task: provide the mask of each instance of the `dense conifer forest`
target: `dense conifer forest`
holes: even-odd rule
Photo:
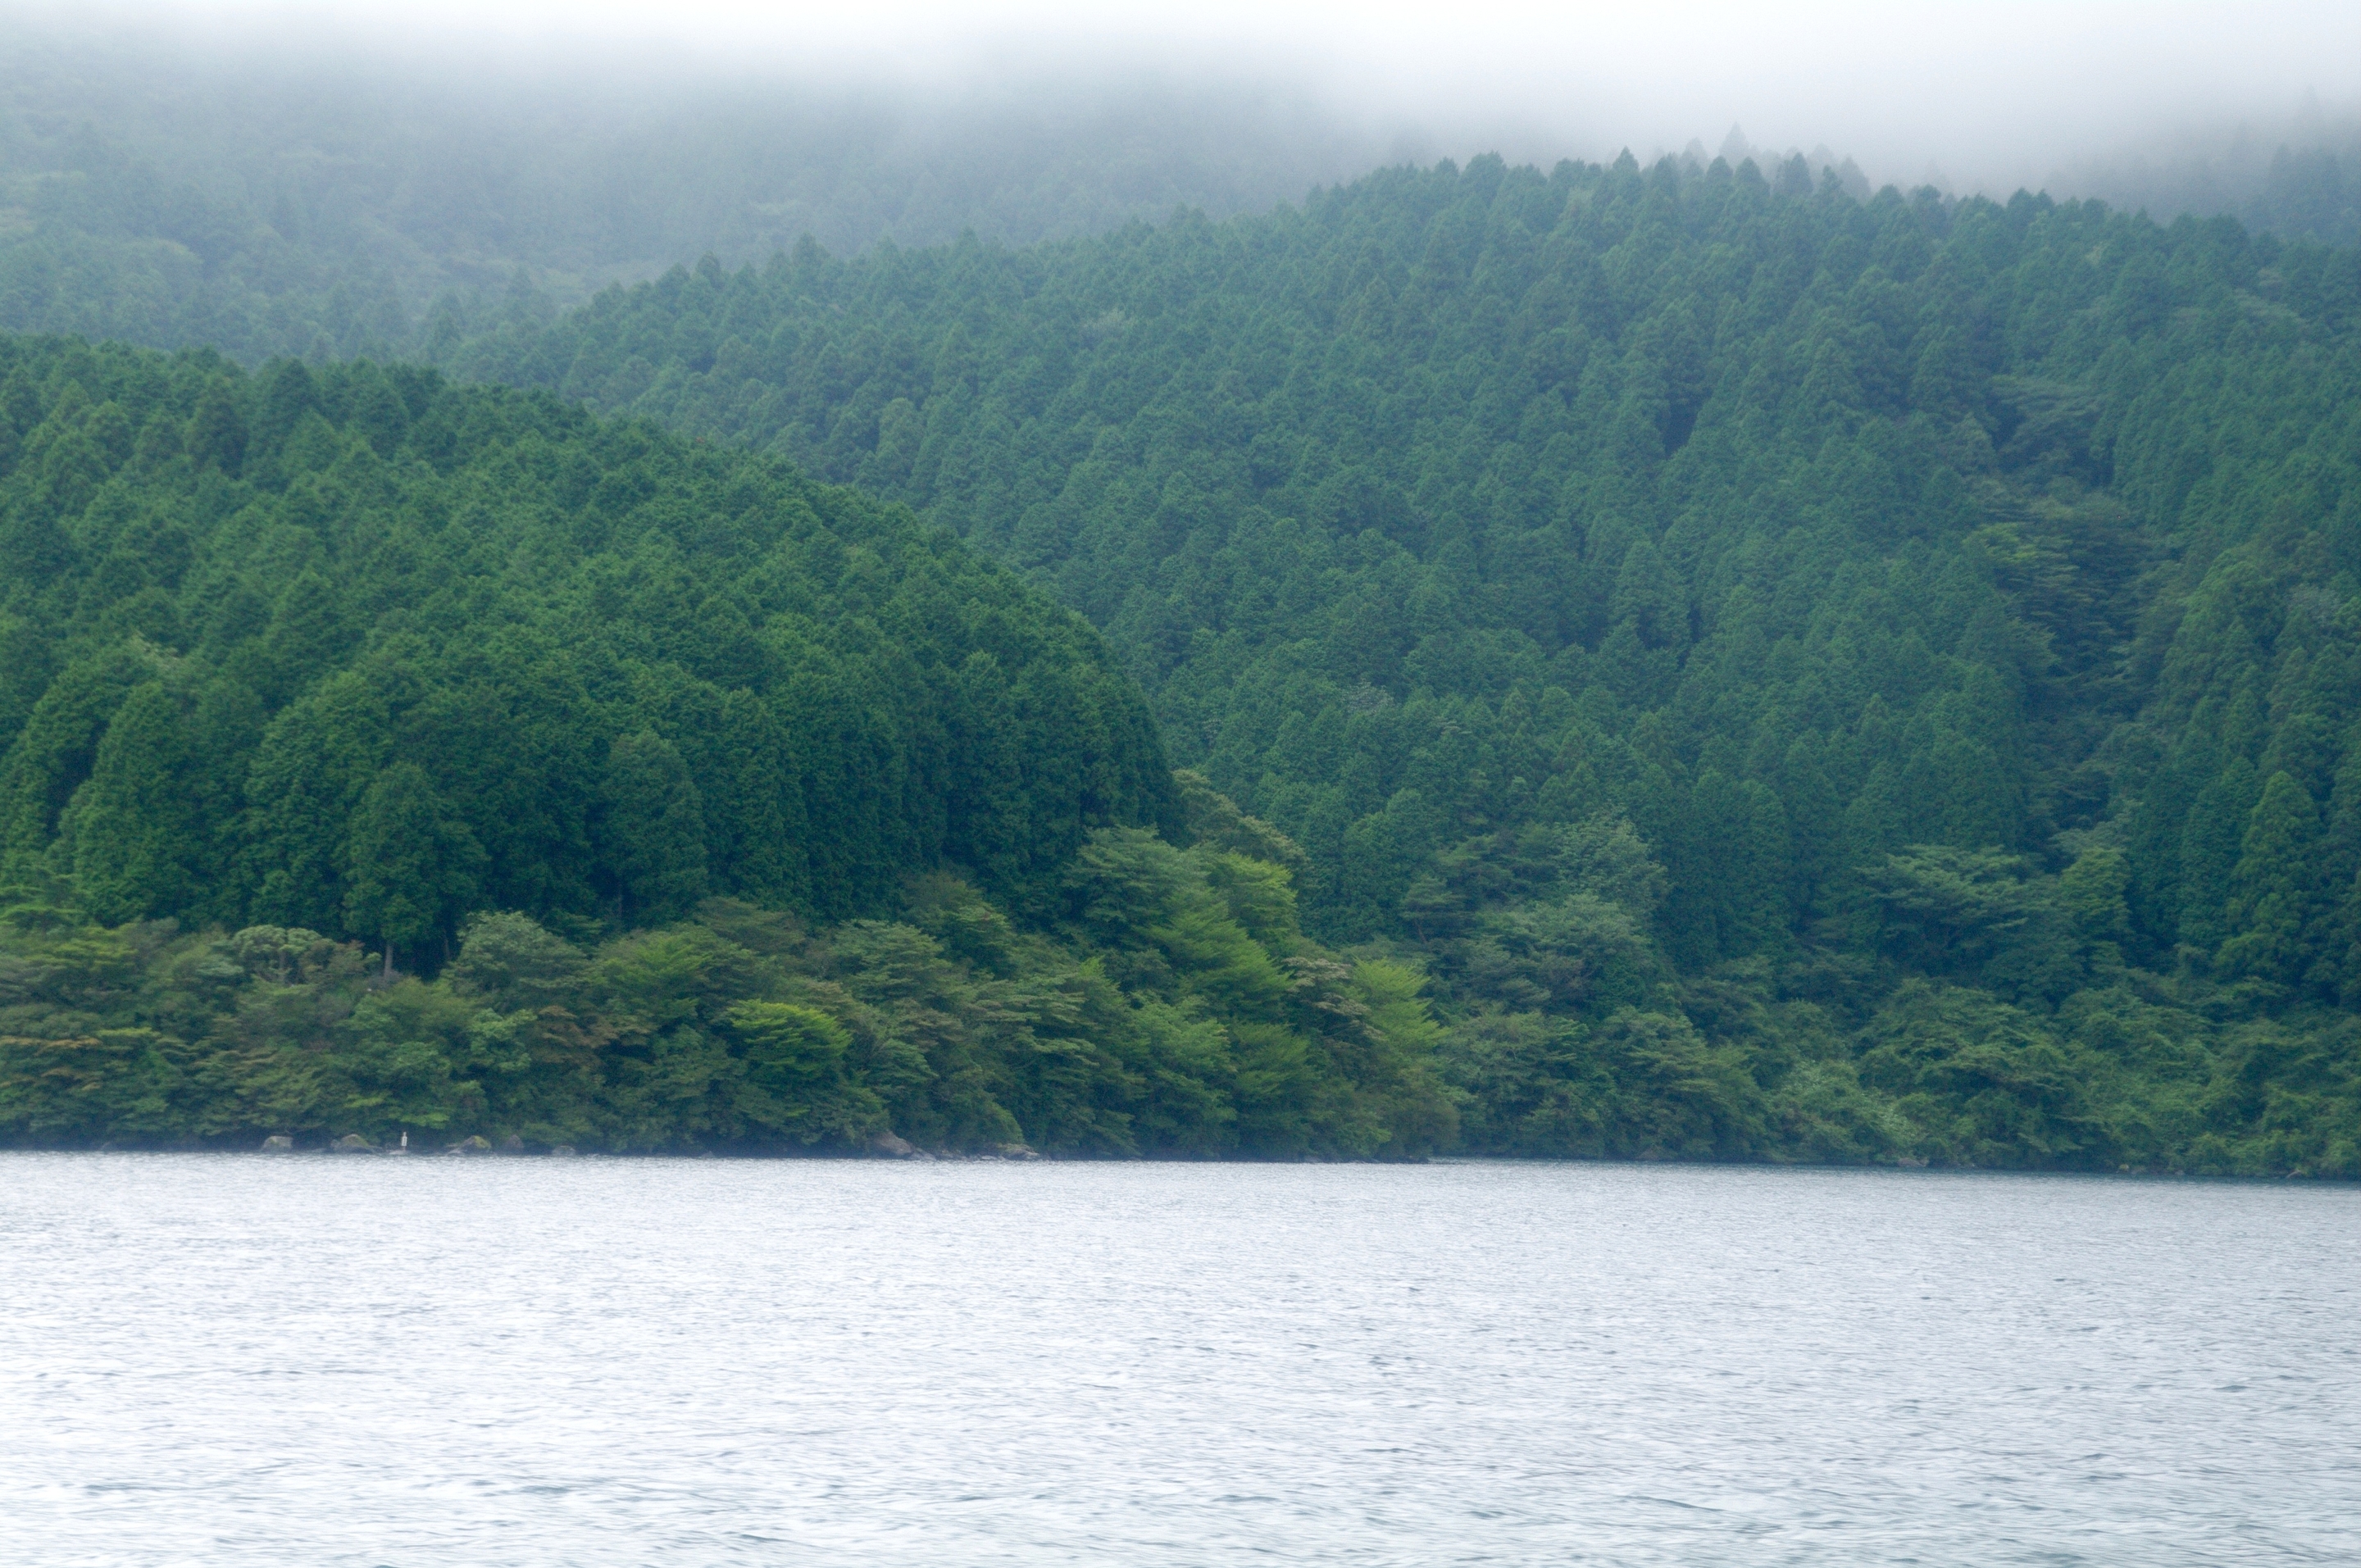
[[[25,1142],[470,1135],[631,1148],[858,1146],[888,1129],[936,1148],[1278,1156],[1484,1153],[2361,1175],[2360,258],[2209,221],[2159,225],[2091,204],[1851,193],[1804,166],[1635,164],[1394,169],[1265,216],[1175,221],[1016,250],[980,242],[680,269],[562,313],[526,292],[491,318],[451,315],[428,347],[444,369],[270,364],[15,339],[0,382],[0,1130]]]
[[[1147,688],[1173,755],[1305,848],[1305,923],[1327,941],[1379,944],[1423,963],[1459,1044],[1470,1147],[1538,1150],[1613,1143],[1556,1109],[1620,1017],[1668,1020],[1728,1065],[1730,1117],[1689,1146],[1730,1151],[1823,1135],[1744,1116],[1839,1072],[1927,1118],[1899,1142],[1950,1158],[2147,1164],[2188,1159],[2350,1168],[2361,956],[2361,733],[2357,733],[2361,263],[2352,252],[2257,238],[2227,220],[2159,226],[2092,204],[1849,196],[1803,166],[1643,170],[1618,165],[1392,170],[1267,218],[1175,224],[1016,253],[974,244],[840,262],[809,248],[760,269],[697,268],[455,349],[453,366],[774,452],[910,504],[1053,588],[1103,628]]]

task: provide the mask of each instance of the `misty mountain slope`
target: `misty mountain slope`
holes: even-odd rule
[[[2353,254],[2256,239],[2228,222],[2159,227],[2085,205],[1845,197],[1789,171],[1562,167],[1550,176],[1477,162],[1380,174],[1267,218],[1177,224],[1015,253],[972,244],[839,262],[810,251],[731,274],[708,264],[454,349],[452,365],[767,449],[903,499],[1036,576],[1102,626],[1147,685],[1173,753],[1307,848],[1306,917],[1334,940],[1380,937],[1421,949],[1459,1008],[1470,1081],[1525,1108],[1475,1131],[1499,1146],[1598,1146],[1609,1111],[1551,1111],[1572,1041],[1631,1006],[1678,1007],[1772,1084],[1834,1052],[1905,1096],[1988,1077],[1992,1103],[1949,1126],[1952,1152],[2037,1143],[2066,1162],[2198,1138],[2205,1118],[2265,1113],[2200,1085],[2255,1044],[2218,1020],[2289,1030],[2312,1093],[2353,1091],[2361,742],[2356,732],[2361,269]],[[2116,1124],[2076,1099],[2122,1070],[2169,1091]]]
[[[380,54],[289,36],[273,48],[0,16],[0,331],[58,332],[159,347],[210,346],[247,366],[279,354],[309,358],[443,355],[454,340],[702,256],[759,263],[809,238],[834,254],[952,242],[963,232],[1011,246],[1098,233],[1189,208],[1217,217],[1266,208],[1404,157],[1510,141],[1549,157],[1597,141],[1523,126],[1511,104],[1460,104],[1430,127],[1289,78],[1284,58],[1245,57],[1221,74],[1049,57],[1021,70],[973,68],[940,82],[863,85],[807,58],[799,76],[664,60],[466,49]],[[2301,118],[2281,138],[2224,137],[2148,161],[2078,167],[2050,187],[2170,214],[2226,211],[2286,236],[2347,241],[2357,233],[2356,148]],[[1857,195],[1868,191],[1852,161],[1820,147],[1809,161],[1836,165]]]
[[[2323,117],[2302,116],[2282,135],[2259,135],[2245,128],[2191,146],[2167,147],[2141,156],[2088,162],[2051,177],[2048,189],[2104,199],[2114,205],[2166,219],[2180,214],[2233,216],[2254,231],[2340,246],[2361,244],[2361,125],[2323,123]]]
[[[437,298],[502,297],[521,269],[561,301],[706,253],[757,259],[808,237],[847,253],[889,236],[906,245],[945,242],[966,231],[1010,244],[1091,233],[1186,205],[1222,214],[1267,206],[1378,162],[1388,149],[1315,105],[1249,85],[1191,87],[1142,79],[1115,86],[1047,80],[936,93],[741,79],[683,68],[367,65],[346,59],[170,53],[150,43],[81,41],[0,20],[0,330],[64,332],[167,348],[204,345],[249,364],[276,354],[318,357],[405,348]]]

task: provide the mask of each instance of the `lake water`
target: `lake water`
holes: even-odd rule
[[[0,1560],[58,1564],[1025,1563],[2178,1563],[2350,1562],[2361,1539],[2361,1189],[1731,1168],[1458,1164],[1408,1168],[0,1155]]]

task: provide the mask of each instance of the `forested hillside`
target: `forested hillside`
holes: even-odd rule
[[[42,1141],[494,1132],[621,1147],[856,1146],[892,1126],[937,1145],[1113,1152],[1423,1153],[1452,1135],[1415,974],[1379,963],[1340,964],[1296,929],[1283,841],[1170,774],[1137,694],[1086,626],[899,509],[807,481],[766,459],[593,420],[540,395],[450,388],[427,370],[281,363],[249,378],[213,357],[0,338],[0,1136]]]
[[[1615,165],[1393,170],[1265,218],[1175,224],[1015,253],[975,243],[838,261],[812,248],[732,273],[708,264],[456,347],[447,364],[779,454],[910,504],[1049,585],[1102,628],[1145,684],[1173,755],[1304,846],[1306,923],[1323,938],[1414,953],[1444,987],[1474,1147],[1741,1150],[1793,1146],[1806,1085],[1860,1082],[1902,1108],[1894,1146],[1978,1160],[2354,1168],[2361,788],[2355,638],[2360,630],[2361,260],[2209,222],[2158,226],[2088,204],[1848,196],[1804,169]],[[1614,1120],[1681,1082],[1716,1105],[1709,1130],[1653,1137]]]
[[[1548,175],[1486,160],[1381,174],[1266,217],[1174,223],[1015,251],[981,243],[678,270],[562,315],[529,290],[478,325],[446,314],[434,347],[451,371],[544,391],[460,390],[415,367],[233,364],[45,339],[0,344],[0,1136],[36,1142],[464,1134],[633,1148],[855,1146],[890,1128],[939,1148],[1281,1156],[1502,1153],[2361,1174],[2360,259],[2209,222],[2159,226],[2091,205],[1850,194],[1804,167],[1562,166]],[[1100,628],[1093,631],[977,554],[1009,563]]]

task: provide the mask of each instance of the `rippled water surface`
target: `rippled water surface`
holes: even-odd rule
[[[1583,1166],[1294,1167],[1038,1166],[21,1155],[0,1157],[0,1558],[24,1563],[2127,1563],[2348,1561],[2361,1530],[2361,1190],[2050,1179]]]

